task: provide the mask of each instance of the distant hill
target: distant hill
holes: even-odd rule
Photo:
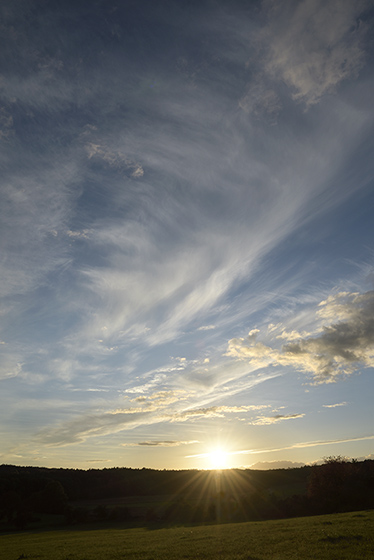
[[[69,522],[112,519],[175,522],[234,521],[279,518],[320,513],[329,513],[374,507],[374,461],[348,461],[340,457],[332,457],[323,464],[298,468],[264,470],[236,469],[217,471],[135,469],[130,468],[78,469],[31,467],[0,465],[0,521],[22,525],[34,514],[63,514]]]
[[[0,465],[0,496],[4,491],[11,490],[16,491],[25,496],[43,489],[47,482],[53,480],[61,483],[70,501],[104,498],[166,494],[198,496],[209,491],[215,492],[218,478],[220,482],[221,491],[227,491],[235,487],[242,493],[252,493],[256,491],[276,491],[284,495],[292,493],[305,493],[307,488],[307,482],[313,467],[307,467],[287,469],[258,470],[248,469],[229,469],[220,471],[192,470],[157,470],[145,468],[139,469],[127,468],[81,469],[51,468],[5,465]]]

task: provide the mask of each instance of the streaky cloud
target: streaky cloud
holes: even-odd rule
[[[164,440],[153,440],[151,441],[145,441],[132,444],[122,444],[125,446],[133,446],[156,447],[174,447],[184,445],[189,445],[194,444],[199,442],[196,440],[186,441]]]
[[[293,444],[289,446],[280,447],[276,448],[262,449],[253,449],[238,451],[234,454],[254,454],[269,453],[278,451],[282,451],[294,449],[299,449],[329,445],[354,442],[361,441],[374,440],[374,435],[369,435],[367,436],[361,436],[350,438],[345,438],[333,440],[320,441],[302,442]]]

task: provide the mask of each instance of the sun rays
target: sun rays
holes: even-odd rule
[[[209,521],[219,522],[224,521],[233,521],[237,519],[243,519],[250,514],[254,506],[250,502],[256,490],[252,482],[252,474],[248,471],[242,471],[235,469],[213,469],[196,471],[192,476],[188,475],[188,471],[176,473],[176,478],[185,478],[185,483],[181,485],[178,491],[174,496],[166,511],[166,517],[175,520],[182,519],[196,522]]]

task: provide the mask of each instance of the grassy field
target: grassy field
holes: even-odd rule
[[[177,560],[186,559],[257,560],[281,560],[286,559],[309,560],[343,560],[374,559],[374,510],[341,514],[273,521],[217,525],[151,529],[147,528],[121,529],[67,530],[5,534],[0,537],[0,560],[38,559],[43,560]]]

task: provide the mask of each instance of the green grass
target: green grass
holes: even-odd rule
[[[187,526],[175,528],[164,528],[152,530],[145,528],[128,529],[68,530],[6,534],[0,537],[0,560],[38,559],[43,560],[196,560],[210,559],[231,560],[325,560],[336,559],[343,560],[374,559],[374,511],[364,511],[351,513],[274,521],[202,526]]]

